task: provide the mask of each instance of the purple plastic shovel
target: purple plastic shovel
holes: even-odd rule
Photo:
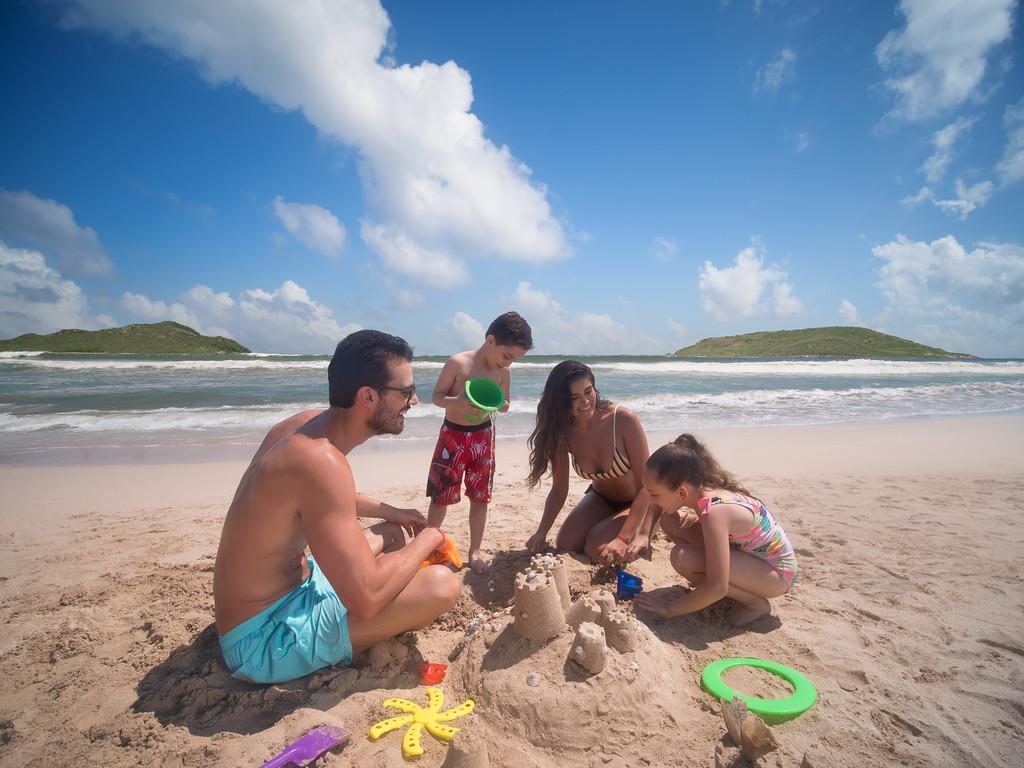
[[[260,768],[280,768],[291,765],[302,767],[308,765],[327,752],[339,745],[344,745],[348,743],[351,734],[344,727],[325,725],[311,731],[298,739],[269,761],[263,764]]]

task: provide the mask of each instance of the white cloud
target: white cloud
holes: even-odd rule
[[[469,273],[463,261],[442,250],[426,248],[418,242],[406,236],[402,231],[363,221],[361,227],[361,238],[379,257],[382,263],[391,271],[413,280],[435,288],[448,289],[460,286],[469,279]]]
[[[845,322],[849,325],[857,325],[860,321],[860,317],[856,306],[844,298],[840,303],[839,308],[839,312]]]
[[[1024,354],[1024,247],[1016,244],[981,243],[969,252],[951,234],[929,243],[912,241],[900,234],[894,241],[872,248],[873,254],[885,263],[878,272],[878,286],[889,302],[883,321],[890,323],[901,320],[915,323],[929,343],[947,346],[952,338],[969,347],[959,350],[982,354]]]
[[[497,146],[485,137],[483,124],[470,110],[474,96],[469,73],[453,62],[394,66],[388,48],[390,20],[378,0],[295,0],[283,4],[274,0],[186,0],[176,3],[135,3],[112,0],[70,0],[67,26],[97,28],[118,35],[134,36],[196,62],[203,76],[212,83],[236,82],[267,101],[285,110],[299,110],[324,136],[356,148],[367,203],[369,231],[387,235],[368,239],[371,248],[383,247],[382,262],[407,276],[436,286],[434,265],[422,263],[436,254],[447,254],[449,273],[460,258],[481,256],[540,264],[572,255],[562,226],[551,212],[544,185],[531,182],[531,171],[504,146]],[[398,259],[393,247],[400,242],[402,251]]]
[[[394,299],[396,306],[402,309],[411,309],[421,306],[424,302],[424,296],[420,292],[404,288],[398,290]]]
[[[956,121],[937,131],[931,139],[935,149],[932,155],[926,160],[921,169],[930,183],[934,184],[941,180],[953,158],[954,146],[959,137],[968,132],[978,118],[969,119],[961,116]]]
[[[927,200],[934,200],[933,192],[930,187],[924,186],[914,195],[905,197],[901,201],[901,203],[909,207],[914,207]],[[860,239],[864,239],[863,235]]]
[[[987,203],[993,191],[993,184],[989,181],[983,181],[968,187],[958,178],[955,184],[956,197],[948,200],[941,200],[933,199],[932,202],[945,213],[965,220],[971,212]]]
[[[448,322],[449,326],[455,333],[460,343],[464,344],[471,347],[477,347],[481,345],[485,338],[485,330],[481,323],[470,315],[461,311],[456,313]]]
[[[734,266],[719,268],[709,261],[705,261],[699,280],[702,307],[709,317],[717,321],[740,319],[764,314],[787,315],[799,313],[803,308],[802,303],[792,293],[792,285],[787,282],[788,275],[777,267],[764,264],[764,250],[759,241],[754,239],[751,245],[738,253]],[[770,302],[761,298],[767,289],[771,290],[772,298]]]
[[[685,337],[687,331],[686,327],[672,319],[667,319],[666,324],[675,336],[681,339]]]
[[[652,244],[651,249],[655,260],[663,264],[671,263],[675,259],[679,252],[679,247],[673,240],[663,237],[655,237]]]
[[[807,131],[801,131],[797,137],[796,149],[797,153],[801,153],[807,150],[812,144],[810,133]]]
[[[78,226],[71,210],[66,206],[53,200],[40,198],[27,191],[13,192],[0,188],[0,235],[14,241],[25,240],[54,258],[59,268],[70,273],[85,275],[102,275],[112,272],[112,265],[93,228]]]
[[[346,238],[346,230],[344,226],[332,212],[318,205],[306,203],[290,203],[277,196],[273,202],[275,213],[290,234],[311,249],[325,256],[335,256],[341,254]]]
[[[784,83],[794,77],[797,58],[796,53],[788,48],[783,48],[779,54],[755,74],[753,89],[756,94],[762,91],[777,92]]]
[[[905,28],[888,32],[875,50],[879,66],[890,74],[884,84],[896,96],[896,104],[887,116],[894,119],[921,120],[945,113],[975,96],[986,70],[986,58],[993,48],[1010,38],[1014,0],[900,0],[899,9],[907,21]]]
[[[255,351],[272,352],[329,352],[342,338],[360,327],[356,324],[340,324],[329,308],[311,298],[305,288],[292,281],[286,281],[273,292],[257,288],[242,291],[236,298],[225,292],[216,292],[204,285],[196,285],[180,296],[178,301],[169,304],[140,294],[124,293],[120,306],[125,313],[147,321],[174,320],[190,326],[204,334],[229,336]]]
[[[1007,186],[1024,180],[1024,98],[1005,109],[1003,123],[1007,136],[1007,142],[1002,157],[996,167],[996,172],[1002,185]]]
[[[38,251],[12,248],[0,240],[0,338],[7,338],[27,333],[45,334],[68,328],[90,329],[109,324],[88,315],[88,300],[77,284],[64,278],[58,271],[48,265],[44,256]]]
[[[572,312],[562,307],[549,292],[536,289],[528,282],[524,281],[519,283],[513,296],[504,300],[512,308],[520,312],[531,325],[534,338],[537,342],[537,353],[547,354],[571,352],[577,354],[656,354],[665,352],[664,345],[650,337],[630,329],[613,319],[609,314],[590,312]]]

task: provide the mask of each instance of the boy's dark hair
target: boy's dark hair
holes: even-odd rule
[[[349,335],[338,344],[328,368],[329,394],[330,407],[348,408],[354,404],[356,392],[363,386],[378,387],[387,385],[390,378],[388,361],[397,358],[407,361],[412,361],[413,350],[404,339],[375,330],[360,330]]]
[[[533,348],[532,329],[526,320],[518,312],[510,311],[501,315],[491,322],[486,331],[486,336],[494,336],[496,344],[504,346],[518,346],[527,351]]]

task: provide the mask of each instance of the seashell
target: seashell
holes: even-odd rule
[[[722,703],[722,709],[721,713],[730,737],[738,747],[741,743],[741,726],[743,719],[747,713],[747,709],[745,703],[738,697],[734,697],[731,701]]]
[[[574,649],[574,653],[578,658],[582,659],[584,655],[584,650],[582,646],[578,646]]]
[[[634,660],[629,662],[628,667],[629,669],[634,672],[638,672],[639,671],[639,667],[638,663]]]
[[[541,677],[538,673],[534,672],[528,675],[526,679],[527,684],[532,687],[536,687],[540,685]]]

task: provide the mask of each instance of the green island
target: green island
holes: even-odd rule
[[[203,336],[190,327],[170,321],[151,324],[135,324],[93,331],[74,329],[67,329],[44,335],[29,333],[5,340],[0,340],[0,351],[35,351],[65,353],[207,354],[228,353],[246,353],[252,351],[232,339],[220,336]]]
[[[953,353],[861,327],[823,327],[795,330],[759,332],[740,335],[709,338],[674,352],[671,356],[728,358],[749,357],[839,357],[862,358],[973,358],[970,354]]]

